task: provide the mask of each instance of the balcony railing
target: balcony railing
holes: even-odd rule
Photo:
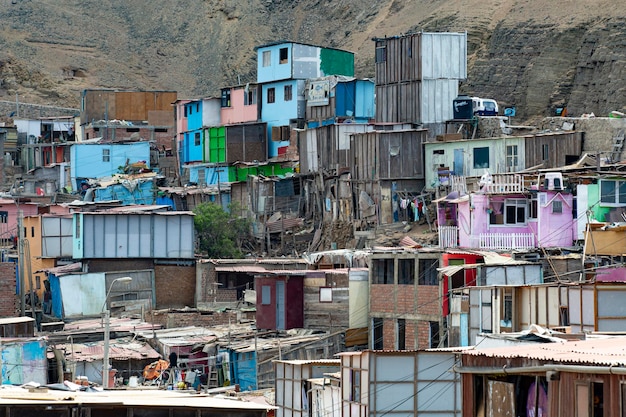
[[[482,233],[477,236],[472,238],[472,247],[477,247],[481,249],[498,250],[529,249],[535,248],[535,241],[533,233]]]
[[[493,175],[490,182],[487,183],[482,186],[481,191],[488,193],[521,193],[525,191],[524,180],[521,175]]]
[[[458,226],[439,226],[438,231],[439,243],[439,247],[443,249],[448,248],[454,248],[458,247]]]

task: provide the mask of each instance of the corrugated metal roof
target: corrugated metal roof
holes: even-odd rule
[[[42,269],[34,272],[37,273],[42,272],[46,272],[51,273],[57,276],[59,276],[73,272],[82,271],[82,263],[80,262],[64,265],[51,268]]]
[[[112,339],[109,344],[109,358],[116,360],[126,360],[133,359],[137,360],[150,359],[157,359],[162,356],[157,352],[148,344],[127,339]],[[76,362],[89,362],[102,361],[104,356],[104,341],[89,343],[67,343],[55,345],[57,349],[64,350],[66,355],[66,359]]]
[[[192,409],[255,410],[262,411],[277,408],[270,405],[241,400],[237,398],[217,397],[199,394],[192,394],[187,391],[135,389],[128,390],[86,391],[76,391],[72,392],[50,389],[43,392],[31,392],[26,388],[7,385],[3,385],[0,391],[0,405],[42,406],[47,404],[62,405],[80,404],[86,407],[96,404],[101,405],[106,404],[139,407],[163,408],[180,407]]]
[[[583,341],[573,341],[558,343],[523,344],[519,346],[482,349],[466,350],[463,354],[497,358],[525,358],[559,363],[576,364],[587,364],[612,366],[626,366],[626,337],[591,338]]]
[[[230,272],[249,273],[254,274],[259,273],[263,273],[267,271],[264,267],[260,266],[250,265],[233,265],[231,266],[218,266],[214,269],[218,272]]]
[[[297,365],[306,365],[310,364],[319,365],[339,365],[342,361],[339,359],[329,359],[307,360],[301,360],[295,359],[297,360],[274,360],[273,362],[290,364]]]

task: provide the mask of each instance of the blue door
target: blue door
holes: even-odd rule
[[[454,149],[454,156],[453,167],[454,175],[459,176],[463,176],[464,174],[464,150],[462,149]]]

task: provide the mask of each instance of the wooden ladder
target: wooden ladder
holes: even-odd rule
[[[217,367],[215,366],[210,366],[209,369],[209,373],[207,382],[207,386],[210,388],[214,388],[219,387],[219,383],[218,376]]]
[[[622,129],[613,139],[613,147],[611,155],[611,162],[618,162],[621,154],[624,143],[624,132]]]

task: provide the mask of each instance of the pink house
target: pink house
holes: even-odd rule
[[[0,238],[3,242],[15,237],[17,237],[17,228],[19,211],[21,211],[24,217],[36,215],[38,214],[38,205],[35,203],[25,202],[20,200],[6,199],[0,199]]]
[[[467,193],[458,190],[437,201],[437,215],[439,227],[440,244],[443,248],[456,247],[491,250],[533,249],[539,247],[567,247],[573,245],[574,238],[573,195],[564,185],[560,173],[547,173],[544,181],[537,181],[537,176],[533,177],[536,183],[527,186],[522,176],[518,174],[489,176],[483,179],[478,191]]]
[[[257,84],[246,84],[246,85],[224,88],[221,93],[221,122],[225,125],[241,123],[254,122],[259,121],[257,99]]]

